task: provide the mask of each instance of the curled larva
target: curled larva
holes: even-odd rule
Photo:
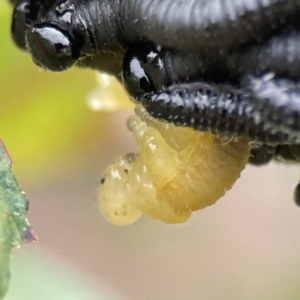
[[[133,206],[131,202],[132,187],[128,181],[128,175],[132,168],[133,163],[136,159],[136,154],[129,154],[120,157],[111,165],[106,169],[104,176],[101,180],[100,185],[100,192],[101,196],[100,207],[102,212],[110,221],[119,225],[127,225],[132,223],[136,221],[141,215],[141,211]]]
[[[130,224],[138,219],[142,212],[151,218],[160,220],[166,223],[181,223],[188,220],[192,212],[206,207],[213,204],[231,188],[239,176],[248,161],[250,153],[250,147],[246,140],[234,140],[226,143],[211,133],[196,131],[189,128],[177,127],[172,124],[160,122],[148,115],[142,107],[138,106],[136,110],[136,114],[129,119],[128,124],[129,129],[133,132],[140,148],[140,155],[133,154],[120,156],[105,172],[100,189],[100,206],[103,213],[109,220],[116,224],[123,225]]]

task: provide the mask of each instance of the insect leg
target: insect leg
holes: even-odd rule
[[[251,155],[249,161],[252,164],[257,166],[266,164],[272,160],[275,160],[279,162],[286,163],[300,163],[300,144],[295,144],[293,145],[278,145],[274,146],[268,145],[258,145],[254,146],[251,150]]]
[[[254,146],[251,150],[249,159],[249,163],[256,166],[260,166],[268,164],[271,160],[273,160],[275,155],[276,147],[268,145],[256,145],[258,146]]]

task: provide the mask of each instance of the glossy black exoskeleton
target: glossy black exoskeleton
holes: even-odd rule
[[[22,49],[26,48],[35,63],[43,68],[55,71],[62,71],[71,67],[75,64],[92,67],[118,76],[122,72],[124,85],[133,98],[144,105],[148,112],[157,118],[180,125],[232,136],[243,136],[258,144],[258,148],[271,147],[272,151],[252,153],[260,165],[271,158],[278,157],[279,145],[297,146],[300,141],[300,54],[300,0],[231,0],[227,1],[211,0],[62,0],[11,0],[15,7],[13,12],[12,35],[15,42]]]
[[[220,0],[193,0],[189,1],[175,0],[68,0],[57,1],[53,0],[27,0],[29,4],[24,12],[18,18],[18,26],[13,28],[13,35],[19,35],[14,28],[20,28],[20,35],[25,37],[28,43],[28,48],[35,62],[47,69],[58,71],[66,69],[81,58],[100,55],[104,52],[121,52],[133,44],[142,41],[149,41],[167,48],[177,49],[185,51],[197,51],[204,48],[222,47],[235,49],[244,44],[257,42],[267,38],[282,30],[299,17],[299,9],[300,5],[298,0],[271,0],[265,3],[259,0],[226,1],[222,6]],[[20,2],[16,0],[10,0],[15,4],[14,17],[18,14]],[[42,33],[40,27],[44,28]],[[27,30],[23,31],[27,25]],[[55,58],[56,54],[59,58]]]
[[[129,48],[124,58],[123,65],[123,82],[126,89],[131,96],[138,101],[138,99],[142,98],[146,93],[151,92],[157,91],[157,86],[162,86],[164,81],[163,68],[163,64],[160,58],[160,47],[155,46],[151,43],[144,43],[144,44],[133,46]]]
[[[234,136],[248,136],[250,140],[262,144],[294,144],[300,142],[300,86],[297,79],[300,74],[300,57],[297,46],[300,42],[300,33],[292,29],[290,31],[248,48],[234,51],[219,49],[196,52],[187,52],[171,49],[159,48],[153,44],[146,47],[130,47],[125,57],[123,71],[124,84],[131,96],[141,102],[152,116],[182,126],[188,126],[196,129]],[[151,91],[142,84],[142,82],[151,82]],[[138,78],[139,74],[143,74],[143,81]],[[129,68],[133,64],[139,68]],[[149,56],[153,57],[150,62]]]

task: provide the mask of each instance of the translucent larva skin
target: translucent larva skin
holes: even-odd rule
[[[250,147],[247,141],[243,140],[227,142],[210,133],[197,132],[189,128],[177,127],[172,124],[159,122],[146,113],[147,112],[140,105],[136,109],[137,116],[132,116],[127,123],[134,134],[140,149],[140,155],[131,160],[129,166],[127,156],[121,156],[105,173],[103,182],[100,187],[100,206],[106,217],[114,223],[122,225],[133,223],[137,218],[138,213],[126,214],[126,222],[124,222],[124,214],[119,214],[119,209],[129,211],[128,206],[132,212],[134,207],[151,218],[160,220],[166,223],[181,223],[187,221],[193,212],[213,204],[225,194],[233,185],[248,161],[250,153]],[[122,170],[126,164],[126,171]]]
[[[101,182],[99,191],[100,199],[100,208],[104,216],[111,222],[117,225],[129,225],[137,221],[143,212],[150,218],[160,220],[166,223],[181,223],[187,221],[191,214],[191,212],[180,213],[179,211],[175,212],[171,205],[164,199],[162,194],[159,198],[156,194],[157,190],[151,180],[151,175],[142,161],[141,156],[132,154],[130,155],[122,155],[115,160],[113,164],[108,167]]]
[[[120,225],[128,225],[134,222],[141,216],[141,212],[130,203],[131,195],[130,185],[127,184],[128,174],[131,170],[133,161],[137,160],[135,154],[120,156],[111,166],[109,166],[106,170],[103,178],[100,183],[100,190],[99,190],[101,197],[100,206],[101,210],[105,217],[113,223]],[[122,186],[123,188],[122,190],[115,188]]]

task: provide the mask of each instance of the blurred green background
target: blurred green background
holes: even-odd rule
[[[1,39],[0,62],[0,135],[14,160],[14,172],[31,202],[29,216],[31,224],[40,238],[39,243],[13,250],[13,268],[12,284],[7,299],[12,300],[125,299],[142,300],[199,300],[284,299],[293,300],[300,299],[300,209],[292,202],[292,189],[299,177],[299,166],[272,165],[262,168],[247,167],[241,178],[230,192],[214,206],[196,213],[187,224],[170,226],[144,218],[129,227],[117,227],[108,223],[100,214],[97,204],[97,188],[104,169],[117,155],[136,150],[135,142],[124,124],[130,112],[124,111],[105,113],[91,111],[86,104],[88,95],[98,84],[92,71],[75,69],[61,74],[54,74],[40,70],[31,61],[29,56],[15,48],[11,41],[9,32],[11,8],[4,2],[0,2],[0,35]]]

